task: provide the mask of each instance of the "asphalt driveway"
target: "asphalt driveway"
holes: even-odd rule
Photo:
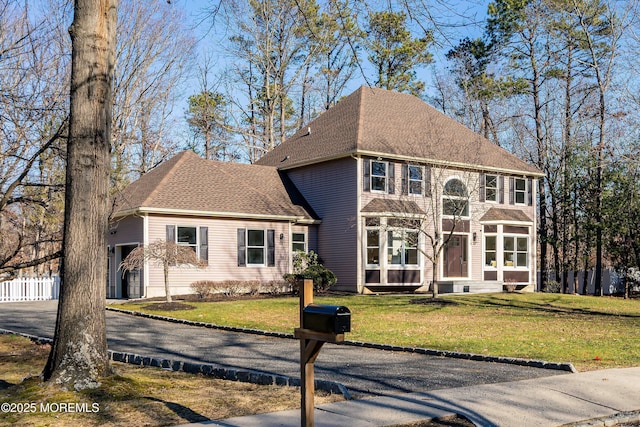
[[[411,392],[421,392],[483,384],[487,384],[565,374],[566,372],[500,363],[494,363],[330,344],[325,344],[315,364],[316,378],[342,383],[355,395],[380,395]],[[167,359],[216,364],[224,367],[255,370],[299,378],[299,344],[297,340],[271,337],[176,324],[107,311],[108,346],[111,350]],[[57,301],[0,303],[0,328],[49,338],[53,338]]]

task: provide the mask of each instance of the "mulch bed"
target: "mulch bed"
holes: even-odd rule
[[[169,311],[186,310],[195,309],[195,307],[191,305],[179,302],[167,302],[150,304],[143,307],[146,309],[154,311]]]

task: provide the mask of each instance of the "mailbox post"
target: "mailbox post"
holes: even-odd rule
[[[344,332],[350,332],[350,312],[346,307],[324,306],[313,305],[313,281],[305,279],[300,287],[300,327],[294,330],[294,336],[300,340],[301,403],[301,427],[310,427],[314,426],[314,384],[315,380],[314,371],[314,364],[324,343],[329,342],[335,343],[344,341]]]

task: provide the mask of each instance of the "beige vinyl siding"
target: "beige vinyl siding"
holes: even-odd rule
[[[349,157],[295,169],[287,172],[289,177],[322,221],[318,228],[317,243],[317,251],[327,267],[335,273],[338,279],[337,285],[338,289],[356,290],[357,272],[357,190],[357,164],[355,159]]]
[[[169,274],[170,283],[173,295],[191,293],[190,284],[199,280],[223,281],[228,280],[258,280],[263,281],[282,280],[282,276],[289,271],[290,241],[288,222],[253,221],[217,218],[180,217],[163,216],[149,216],[149,242],[161,239],[166,239],[166,225],[172,225],[181,226],[208,227],[208,248],[209,255],[208,266],[203,268],[189,267],[172,267]],[[275,267],[259,266],[239,267],[237,255],[237,228],[266,230],[273,229],[275,233]],[[149,272],[149,285],[147,291],[147,297],[164,295],[164,286],[162,268],[156,265],[150,265]]]

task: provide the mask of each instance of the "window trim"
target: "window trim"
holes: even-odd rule
[[[527,186],[528,184],[527,179],[523,178],[514,177],[513,185],[514,203],[516,205],[527,205]],[[522,182],[524,185],[524,189],[518,189],[518,182]],[[522,196],[522,202],[518,201],[518,196],[520,193]]]
[[[483,241],[483,268],[486,270],[498,270],[498,233],[488,233],[490,234],[485,233]],[[495,248],[490,251],[494,253],[494,261],[495,265],[491,265],[487,263],[487,252],[490,252],[487,248],[487,238],[492,236],[495,240]]]
[[[307,248],[307,233],[305,232],[292,232],[291,235],[291,250],[292,254],[294,254],[301,251],[302,252],[307,253],[308,249]],[[295,235],[300,235],[304,238],[303,239],[302,241],[296,241],[294,238]],[[302,244],[303,248],[304,249],[294,249],[294,245],[298,244],[296,245],[298,245]]]
[[[484,177],[485,180],[484,185],[484,202],[498,203],[500,198],[499,195],[499,175],[493,174],[485,174]],[[489,190],[495,191],[495,198],[492,199],[488,197]],[[494,182],[495,186],[489,186],[489,180],[490,176],[496,180]]]
[[[388,161],[379,160],[372,159],[370,162],[370,166],[369,187],[371,192],[378,193],[387,193],[388,188],[389,172],[389,167],[390,165]],[[374,174],[374,164],[377,163],[384,165],[384,175],[380,175]],[[374,188],[374,179],[382,179],[384,183],[383,189],[378,189]]]
[[[420,267],[421,263],[420,250],[420,234],[419,230],[414,228],[394,227],[388,227],[385,229],[386,233],[386,257],[387,266],[399,268],[398,267],[406,268],[409,267],[415,268]],[[390,243],[394,240],[389,238],[389,235],[397,232],[400,232],[400,241],[401,245],[399,249],[400,253],[400,263],[393,263],[389,257],[389,251],[394,249]],[[409,233],[416,233],[416,241],[415,246],[406,247],[407,239],[406,235]],[[416,263],[407,263],[407,250],[416,250]]]
[[[442,188],[443,188],[441,200],[442,208],[442,216],[445,218],[456,218],[466,219],[470,218],[471,213],[470,200],[468,188],[464,181],[460,177],[454,176],[446,180]],[[446,200],[466,200],[466,206],[465,211],[459,215],[447,213],[445,211],[445,206]],[[458,181],[464,186],[465,194],[464,196],[460,196],[452,195],[447,194],[445,190],[447,185],[453,181]]]
[[[166,224],[166,241],[171,241],[178,245],[182,246],[195,247],[194,251],[199,261],[205,265],[209,265],[209,247],[208,238],[209,240],[208,226],[196,225],[188,225]],[[195,233],[196,241],[195,245],[191,244],[186,244],[183,242],[178,242],[178,228],[191,228],[195,229]]]
[[[199,237],[198,226],[194,226],[176,225],[175,232],[175,243],[179,246],[183,246],[192,247],[197,256],[199,256]],[[193,229],[194,231],[195,242],[193,244],[191,243],[180,242],[179,239],[180,233],[180,229],[188,229]]]
[[[237,263],[238,267],[276,267],[275,252],[275,229],[259,228],[248,228],[237,228]],[[263,252],[263,263],[249,263],[249,257],[248,255],[249,249],[255,249],[258,248],[262,248]],[[263,233],[263,246],[249,245],[249,231],[259,231]]]
[[[422,165],[416,165],[409,164],[407,167],[407,194],[415,196],[419,196],[423,195],[425,182],[424,178],[425,170]],[[420,174],[420,179],[412,179],[411,174],[412,168],[418,170]],[[412,183],[418,182],[420,186],[420,192],[412,192]]]
[[[529,270],[530,239],[528,235],[508,234],[503,234],[502,239],[503,243],[502,248],[502,257],[503,255],[502,267],[506,269],[521,270]],[[524,239],[526,242],[526,250],[524,251],[518,250],[518,239]],[[507,239],[512,240],[514,245],[513,250],[507,251],[505,242]],[[526,265],[518,265],[518,255],[525,254]],[[507,253],[513,253],[513,265],[507,265]]]
[[[365,228],[365,264],[368,267],[381,267],[381,260],[380,256],[382,239],[381,238],[381,229],[378,225],[377,227],[370,226]],[[373,249],[377,250],[377,263],[369,263],[369,250]],[[377,232],[377,245],[369,245],[369,232]]]

